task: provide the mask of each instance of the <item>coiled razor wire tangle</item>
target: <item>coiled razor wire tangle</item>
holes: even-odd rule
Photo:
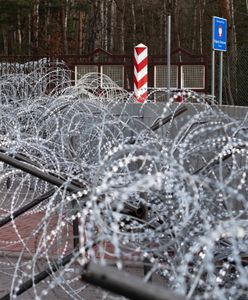
[[[120,269],[125,268],[126,264],[146,265],[150,268],[143,280],[148,281],[152,275],[159,276],[164,285],[189,299],[247,299],[248,277],[247,271],[248,255],[247,214],[247,118],[237,120],[224,113],[216,105],[210,105],[208,96],[200,96],[191,91],[175,92],[163,108],[155,103],[135,104],[135,100],[131,94],[120,88],[107,77],[91,73],[72,84],[70,71],[64,64],[47,61],[29,73],[14,73],[0,78],[1,109],[0,114],[0,154],[14,159],[23,166],[21,168],[2,162],[0,199],[1,221],[10,215],[10,222],[0,228],[1,233],[0,248],[2,255],[0,259],[0,276],[10,276],[10,298],[15,299],[25,283],[31,280],[31,297],[37,299],[51,299],[52,291],[69,299],[89,299],[87,284],[81,280],[79,269],[83,269],[89,261],[94,261],[101,265],[114,264]],[[73,242],[73,223],[79,219],[79,240],[78,251],[67,263],[63,263],[64,259],[75,247],[75,236]],[[50,277],[41,283],[35,279],[44,266],[50,267]],[[14,212],[37,199],[43,199],[18,218]],[[100,299],[110,299],[119,297],[99,291]],[[192,111],[190,117],[187,112],[177,117],[177,113],[183,106]],[[174,102],[178,95],[184,96],[184,103]],[[47,176],[48,180],[35,175],[38,171]],[[10,253],[16,253],[16,259],[8,258]],[[60,267],[54,267],[55,260]],[[56,185],[50,182],[52,177]],[[161,89],[159,93],[167,93]]]

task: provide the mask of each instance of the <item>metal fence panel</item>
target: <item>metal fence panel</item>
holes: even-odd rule
[[[122,65],[105,65],[101,66],[101,74],[104,74],[111,78],[117,85],[123,88],[124,86],[124,66]],[[103,81],[103,88],[105,87]]]
[[[97,73],[98,71],[98,66],[96,65],[76,65],[75,68],[75,81],[79,80],[80,78],[86,74],[91,73]]]
[[[167,66],[165,65],[158,65],[154,66],[154,87],[157,88],[166,88],[167,86],[168,77],[167,74]],[[171,88],[177,88],[179,83],[178,82],[178,66],[176,65],[171,65]]]
[[[205,89],[205,66],[203,65],[182,65],[181,68],[181,86],[182,88],[193,89]]]

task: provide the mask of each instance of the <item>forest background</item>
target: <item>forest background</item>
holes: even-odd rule
[[[97,48],[101,48],[112,53],[132,55],[134,46],[141,42],[148,46],[150,54],[165,54],[167,39],[166,35],[168,14],[172,16],[172,49],[181,47],[195,54],[205,55],[210,63],[211,51],[211,37],[212,19],[214,15],[227,18],[228,22],[228,50],[225,56],[225,80],[230,86],[230,92],[226,86],[226,94],[228,94],[228,103],[244,105],[248,96],[247,80],[248,76],[248,0],[0,0],[0,55],[8,56],[13,55],[48,56],[69,55],[80,55],[89,53]]]

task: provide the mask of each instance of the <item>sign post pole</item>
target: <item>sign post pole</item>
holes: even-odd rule
[[[216,50],[212,49],[212,59],[211,74],[211,94],[213,98],[213,102],[214,102],[215,92],[215,51]]]
[[[167,101],[169,101],[170,97],[170,92],[171,86],[170,88],[171,80],[171,16],[168,16],[167,21],[167,87],[168,91],[167,96]]]
[[[223,84],[223,53],[221,50],[220,55],[220,64],[219,69],[220,67],[219,72],[219,105],[222,105],[222,100]]]
[[[219,105],[222,105],[223,83],[223,52],[228,50],[227,49],[227,20],[223,18],[215,17],[213,17],[213,23],[212,48],[212,77],[211,88],[211,92],[214,98],[215,71],[215,51],[219,51],[220,52],[220,56],[219,77]]]

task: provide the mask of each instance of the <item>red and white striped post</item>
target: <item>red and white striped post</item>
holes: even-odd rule
[[[143,102],[147,99],[148,95],[147,91],[148,87],[148,47],[142,44],[140,44],[135,47],[134,52],[134,96],[136,97],[137,101],[142,103]]]

